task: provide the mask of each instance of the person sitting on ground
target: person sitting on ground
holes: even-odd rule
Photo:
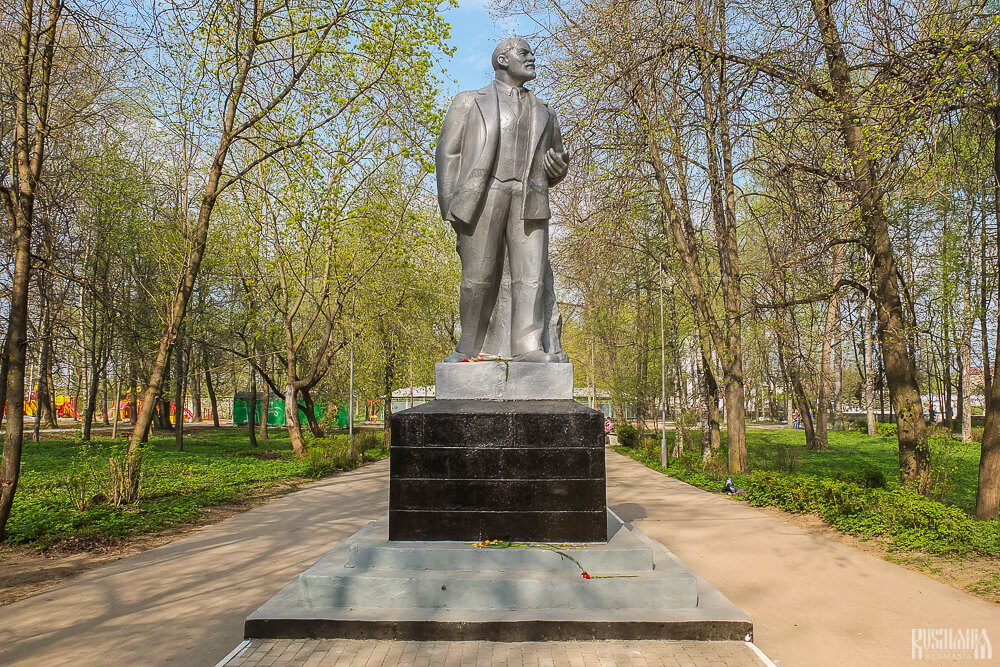
[[[739,489],[736,488],[731,477],[727,477],[723,490],[726,494],[731,495],[745,495],[745,490]]]

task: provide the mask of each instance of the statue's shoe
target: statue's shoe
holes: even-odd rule
[[[550,355],[543,350],[538,349],[514,357],[512,361],[519,362],[551,362],[556,360],[555,355]]]
[[[452,363],[461,362],[467,358],[467,356],[457,351],[449,355],[444,359],[444,363]]]

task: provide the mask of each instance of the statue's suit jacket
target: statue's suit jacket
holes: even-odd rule
[[[481,213],[494,174],[500,138],[500,116],[497,86],[493,83],[481,89],[460,93],[453,101],[446,116],[436,150],[436,169],[439,203],[443,218],[451,222],[458,231],[475,225]],[[544,170],[544,155],[550,147],[560,153],[564,151],[561,135],[555,114],[529,91],[526,95],[530,123],[529,142],[530,151],[526,174],[522,179],[524,190],[522,219],[548,219],[550,215],[548,189],[560,180],[549,181]]]

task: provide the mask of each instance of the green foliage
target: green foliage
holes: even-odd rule
[[[982,596],[991,596],[995,598],[1000,598],[1000,574],[996,573],[991,573],[968,585],[965,588],[972,593]]]
[[[303,462],[307,464],[306,474],[311,477],[321,477],[338,471],[349,470],[362,463],[381,459],[389,454],[384,447],[380,438],[371,432],[363,432],[354,436],[353,444],[346,434],[314,439],[309,444]]]
[[[762,470],[734,478],[735,485],[748,491],[745,498],[754,505],[777,507],[785,511],[816,514],[841,530],[866,538],[883,537],[895,549],[942,553],[1000,555],[1000,521],[978,521],[965,512],[974,502],[978,461],[977,445],[963,444],[952,438],[931,440],[932,457],[941,462],[933,480],[938,498],[929,498],[895,484],[897,461],[895,443],[882,438],[871,438],[856,432],[830,432],[831,451],[811,452],[804,449],[804,434],[800,431],[747,429],[748,448],[754,462],[767,461],[768,451],[775,452],[781,447],[801,450],[801,464],[798,474],[784,470]],[[689,453],[662,469],[657,459],[620,446],[616,451],[642,462],[649,467],[706,490],[720,492],[726,468],[713,464],[702,466],[697,453]]]
[[[792,446],[782,441],[777,441],[768,445],[754,449],[755,456],[751,462],[751,467],[756,470],[764,470],[794,473],[800,468],[802,453],[805,448]]]
[[[887,482],[885,475],[881,470],[870,466],[866,466],[852,471],[834,473],[831,479],[851,483],[863,488],[886,488]]]
[[[615,433],[616,432],[618,441],[623,447],[635,448],[638,444],[638,433],[637,429],[628,424],[623,424],[616,427]]]
[[[359,454],[343,465],[331,464],[333,454],[344,451],[338,443],[314,448],[329,453],[320,470],[315,461],[296,460],[285,432],[275,432],[257,448],[248,448],[244,429],[196,430],[185,435],[185,452],[175,452],[173,436],[153,437],[143,452],[142,466],[144,475],[135,503],[121,495],[121,482],[116,482],[128,461],[122,446],[108,439],[96,439],[91,445],[78,445],[68,438],[25,443],[21,480],[7,529],[7,544],[30,543],[42,547],[67,538],[110,538],[159,532],[170,526],[199,520],[205,507],[242,501],[247,496],[279,485],[304,481],[386,456],[377,438],[369,433],[357,438]]]
[[[898,432],[897,425],[893,423],[879,423],[876,427],[876,432],[877,436],[882,438],[893,437],[897,437]]]
[[[882,537],[887,539],[893,548],[931,553],[976,553],[984,555],[1000,555],[1000,521],[980,522],[959,509],[941,504],[907,488],[869,489],[848,482],[801,475],[788,475],[777,473],[756,473],[745,482],[746,500],[756,506],[773,506],[786,511],[816,514],[839,529],[865,538]]]
[[[389,453],[380,434],[372,431],[364,431],[354,436],[354,451],[360,453],[361,461],[368,462],[378,460],[387,456]]]
[[[104,488],[107,479],[103,474],[103,458],[97,454],[96,448],[85,445],[78,445],[63,473],[58,475],[52,484],[52,492],[60,503],[68,504],[78,511],[86,511],[93,503],[101,501],[100,490]]]
[[[310,441],[303,460],[307,464],[306,474],[311,477],[318,478],[336,471],[353,468],[357,458],[351,450],[349,440],[346,435],[336,435],[331,437],[317,438]]]
[[[717,473],[707,471],[701,468],[698,454],[694,452],[686,453],[682,459],[671,459],[666,468],[660,466],[658,456],[648,455],[642,452],[622,446],[613,448],[617,452],[641,462],[650,468],[667,474],[697,487],[716,491],[721,490],[724,477],[720,477]]]

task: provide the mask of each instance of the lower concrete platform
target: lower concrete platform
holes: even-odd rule
[[[335,548],[247,618],[244,629],[246,638],[336,638],[359,639],[533,641],[587,639],[641,639],[750,640],[753,626],[748,617],[662,546],[609,512],[609,542],[603,543],[540,545],[493,548],[458,542],[388,542],[387,520],[375,521]]]

